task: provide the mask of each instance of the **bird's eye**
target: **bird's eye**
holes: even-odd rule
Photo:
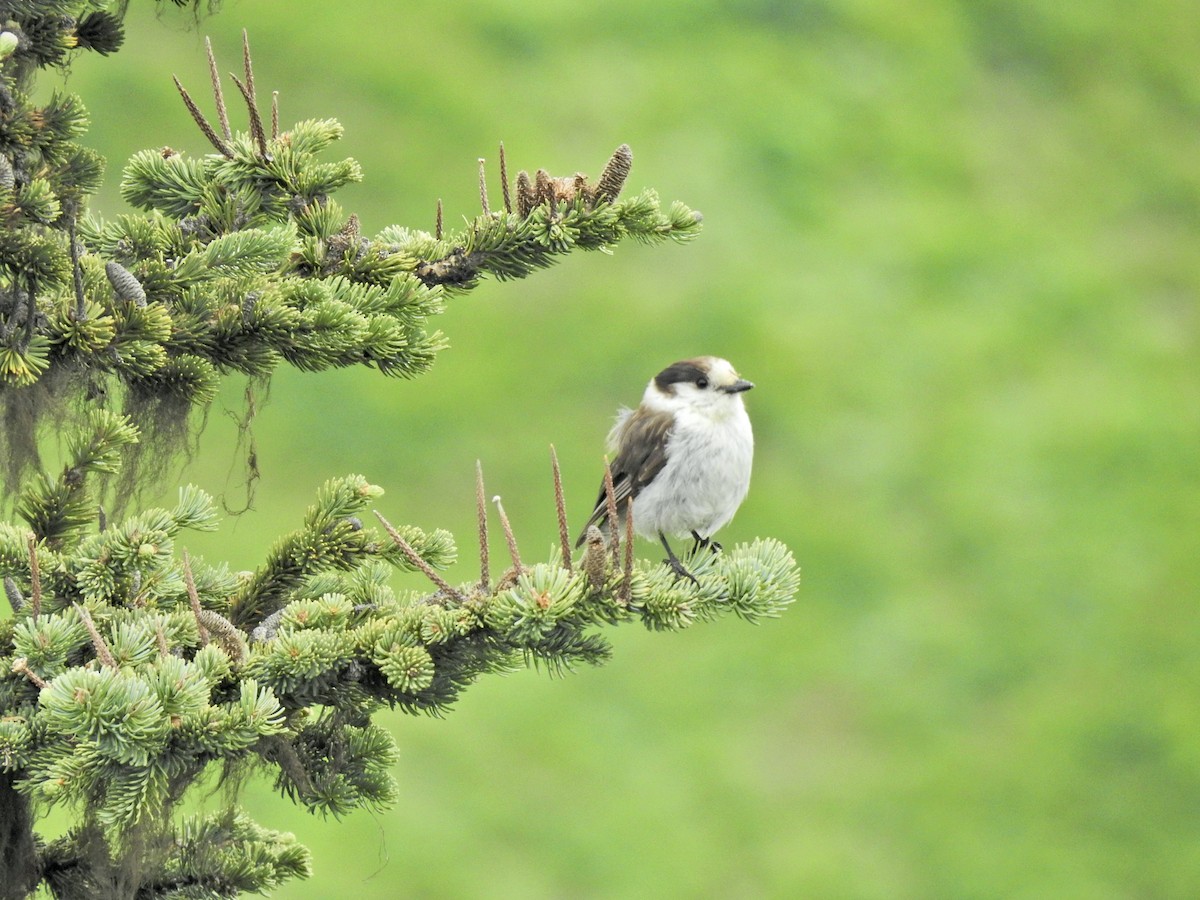
[[[696,386],[700,389],[707,389],[709,386],[709,381],[706,377],[702,376],[696,380]]]

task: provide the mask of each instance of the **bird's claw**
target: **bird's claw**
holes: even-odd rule
[[[675,574],[677,579],[681,579],[685,578],[691,581],[695,585],[699,588],[699,583],[695,576],[685,568],[678,558],[672,558],[664,559],[663,563],[669,566]]]

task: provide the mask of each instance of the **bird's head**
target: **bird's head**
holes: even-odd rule
[[[741,394],[754,387],[753,383],[741,378],[729,362],[718,357],[704,356],[677,362],[664,369],[649,382],[642,403],[658,411],[674,413],[687,408],[717,418],[742,405]]]

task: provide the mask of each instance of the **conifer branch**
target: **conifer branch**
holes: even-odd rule
[[[441,577],[416,551],[384,516],[377,509],[373,512],[383,525],[388,534],[407,559],[447,596],[460,602],[465,602],[466,598]]]
[[[486,499],[481,462],[477,459],[476,468],[476,497],[480,562],[480,580],[479,585],[482,591],[490,590],[490,574]]]

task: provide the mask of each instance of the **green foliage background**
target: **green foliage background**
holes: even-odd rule
[[[367,178],[338,194],[369,234],[390,223],[430,228],[439,196],[450,220],[477,212],[476,161],[504,139],[511,167],[597,174],[613,147],[628,140],[636,156],[627,191],[650,186],[705,213],[705,232],[695,244],[576,256],[549,272],[454,299],[440,323],[452,342],[430,375],[410,384],[363,371],[279,372],[253,427],[263,476],[252,511],[188,542],[193,552],[251,569],[275,537],[295,527],[325,477],[357,471],[389,490],[378,506],[391,520],[452,529],[464,551],[455,578],[471,578],[474,460],[513,518],[526,558],[546,558],[555,535],[547,444],[557,445],[577,523],[593,497],[608,420],[662,364],[696,352],[726,355],[760,387],[749,397],[759,443],[754,488],[724,542],[772,534],[792,546],[806,573],[798,601],[781,620],[753,627],[732,621],[675,636],[618,631],[613,663],[557,682],[532,672],[478,684],[445,721],[395,716],[402,802],[389,813],[322,823],[258,787],[247,806],[262,824],[292,829],[314,852],[316,878],[281,889],[277,897],[492,896],[1185,897],[1200,885],[1200,622],[1200,425],[1197,290],[1200,285],[1200,10],[1189,0],[1127,4],[1049,0],[739,0],[735,2],[382,2],[277,4],[230,0],[197,31],[183,14],[133,3],[126,46],[112,59],[79,58],[68,81],[93,113],[88,143],[109,157],[108,185],[92,206],[107,217],[124,211],[117,190],[122,162],[143,147],[207,150],[169,82],[173,72],[200,97],[208,84],[201,35],[211,35],[224,69],[238,71],[241,27],[250,29],[260,93],[280,89],[283,120],[336,115]],[[244,500],[233,424],[242,388],[228,384],[183,480]]]

